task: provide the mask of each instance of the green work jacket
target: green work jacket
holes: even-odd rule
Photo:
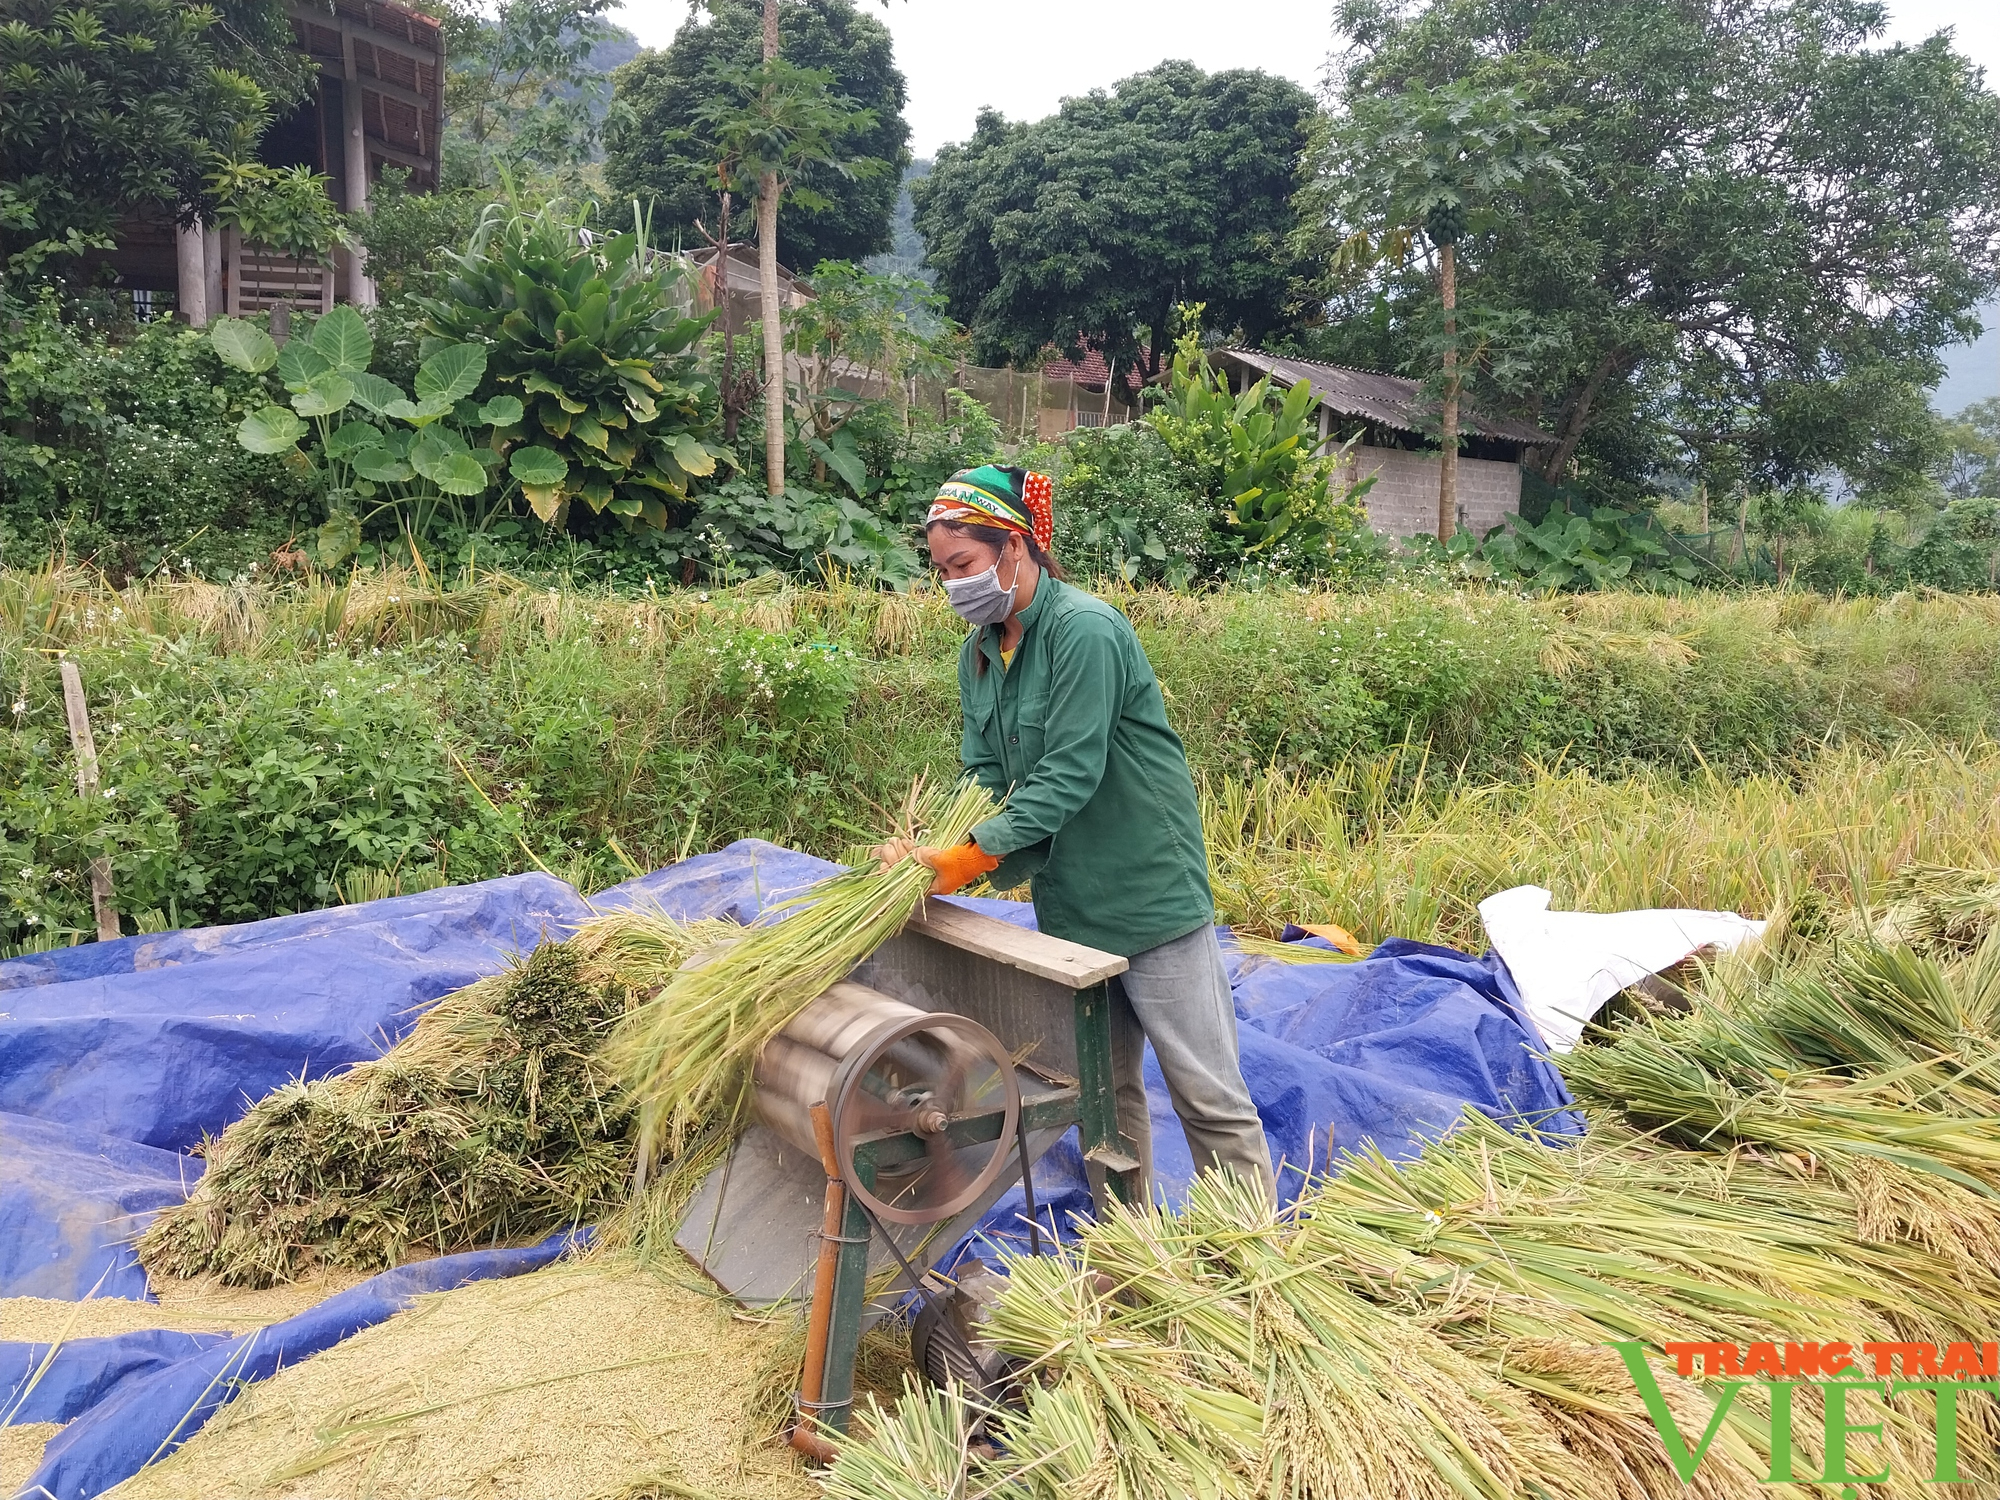
[[[1197,799],[1184,747],[1166,719],[1161,689],[1133,628],[1119,612],[1095,597],[1045,575],[1020,619],[1024,631],[1009,668],[999,656],[999,627],[981,627],[960,651],[959,681],[964,722],[961,758],[968,775],[1007,801],[1003,811],[973,828],[973,837],[985,853],[1003,858],[992,879],[1003,890],[1029,877],[1039,927],[1048,934],[1128,957],[1196,930],[1215,919]]]

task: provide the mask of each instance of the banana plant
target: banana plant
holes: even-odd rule
[[[382,515],[393,516],[399,529],[421,535],[443,511],[466,529],[477,529],[503,510],[512,493],[545,468],[532,447],[518,446],[524,412],[521,401],[508,395],[473,401],[486,370],[487,352],[477,343],[452,344],[433,350],[417,370],[411,394],[369,369],[374,345],[365,321],[352,308],[342,306],[311,323],[280,348],[261,327],[240,319],[222,318],[212,326],[210,340],[224,362],[253,374],[274,370],[289,395],[289,406],[268,405],[246,416],[236,434],[242,447],[259,454],[293,453],[318,479],[330,512],[316,539],[320,562],[331,566],[356,553],[364,526]]]

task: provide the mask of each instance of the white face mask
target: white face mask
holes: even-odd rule
[[[1001,623],[1012,613],[1018,588],[1018,562],[1015,569],[1015,582],[1004,588],[998,583],[997,558],[995,564],[982,572],[966,578],[943,580],[943,586],[952,608],[968,623],[975,626],[987,626]]]

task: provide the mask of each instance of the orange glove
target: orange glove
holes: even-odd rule
[[[896,839],[872,849],[873,856],[886,868],[912,856],[933,871],[936,877],[930,890],[931,895],[948,895],[999,866],[1000,860],[987,854],[971,839],[956,847],[943,849],[917,845],[908,839]]]
[[[917,858],[936,872],[930,895],[949,895],[976,879],[998,868],[1001,862],[999,858],[985,853],[975,842],[969,840],[961,845],[946,849],[923,849],[916,851]]]

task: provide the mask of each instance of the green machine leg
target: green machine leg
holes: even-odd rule
[[[866,1304],[871,1225],[868,1216],[850,1192],[847,1197],[837,1266],[818,1415],[825,1424],[841,1433],[847,1431],[851,1415],[854,1367]],[[856,1151],[854,1164],[857,1175],[872,1191],[875,1178],[874,1150],[865,1144]]]
[[[1104,1168],[1109,1193],[1123,1203],[1142,1202],[1144,1189],[1140,1181],[1140,1163],[1133,1154],[1133,1145],[1119,1133],[1112,1042],[1111,999],[1107,982],[1075,993],[1076,1049],[1080,1089],[1079,1114],[1084,1158]]]

